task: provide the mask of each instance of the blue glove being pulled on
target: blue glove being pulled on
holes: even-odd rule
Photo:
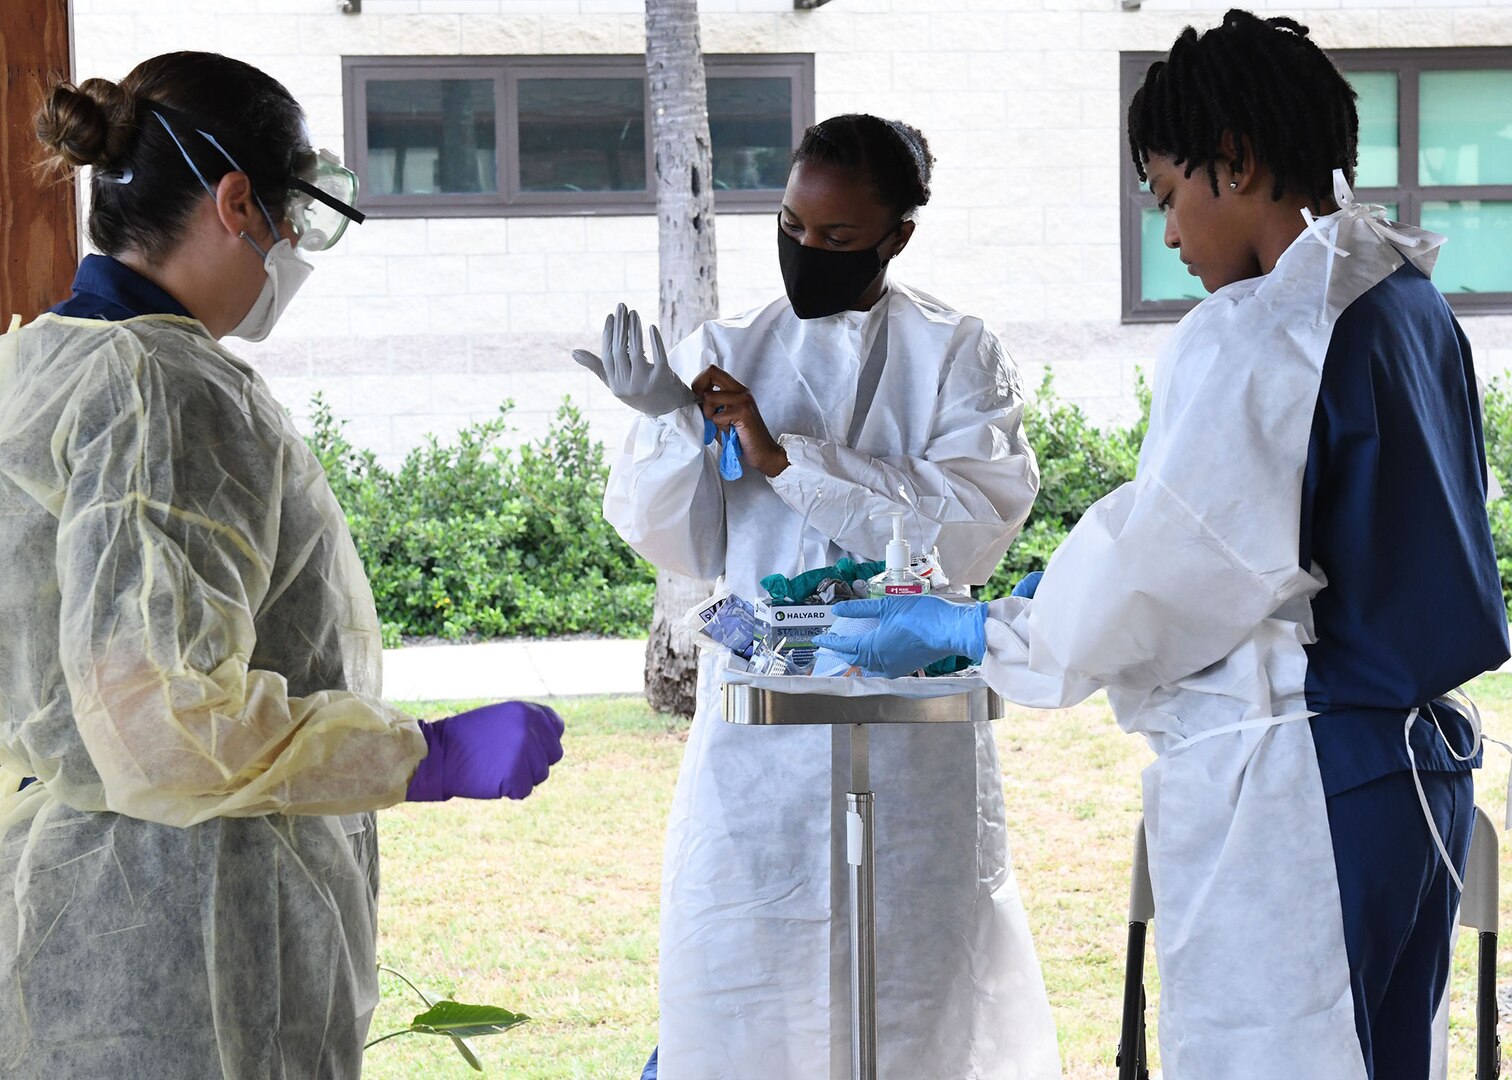
[[[726,480],[738,480],[744,475],[742,462],[743,452],[738,432],[732,428],[721,444],[718,466],[721,477]],[[706,417],[703,440],[705,445],[709,445],[718,437],[719,431],[716,425]]]
[[[1026,575],[1016,584],[1011,593],[1012,597],[1032,599],[1035,595],[1038,585],[1044,575],[1044,571],[1033,571]]]
[[[830,650],[864,670],[894,677],[908,675],[946,657],[963,656],[980,663],[986,652],[985,629],[987,606],[979,602],[956,603],[935,596],[913,598],[895,597],[849,601],[835,605],[835,615],[847,618],[874,618],[880,621],[876,629],[856,637],[817,636],[813,643]]]
[[[419,722],[428,748],[408,787],[407,801],[442,801],[455,797],[482,799],[523,799],[547,778],[550,766],[562,760],[563,721],[551,708],[527,702],[512,701],[489,705],[434,722]]]

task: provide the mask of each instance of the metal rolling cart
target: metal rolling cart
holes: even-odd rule
[[[844,797],[849,881],[852,1040],[851,1073],[853,1080],[877,1080],[875,865],[873,822],[875,798],[869,779],[869,728],[875,724],[926,723],[983,723],[1003,716],[1002,700],[979,678],[906,680],[913,683],[930,683],[932,696],[900,696],[886,691],[886,683],[880,683],[877,692],[846,696],[823,692],[826,684],[856,684],[858,680],[771,676],[744,682],[727,682],[724,687],[724,717],[728,723],[757,726],[850,726],[851,770],[849,791],[835,793]]]

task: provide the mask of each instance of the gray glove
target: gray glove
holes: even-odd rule
[[[619,400],[646,415],[655,417],[695,403],[694,394],[669,365],[661,336],[654,324],[650,329],[651,356],[646,356],[639,314],[620,303],[606,320],[603,336],[601,357],[585,350],[573,350],[572,357],[576,362],[593,372]]]

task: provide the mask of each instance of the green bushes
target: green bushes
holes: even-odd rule
[[[608,473],[602,445],[590,439],[587,421],[565,400],[548,435],[534,444],[507,451],[495,445],[507,426],[508,402],[497,418],[467,427],[446,447],[431,438],[392,473],[380,466],[372,452],[353,448],[327,406],[318,397],[310,446],[325,467],[370,577],[387,645],[405,636],[478,637],[590,634],[633,635],[646,633],[651,613],[655,571],[624,544],[602,517],[601,500]],[[1142,378],[1137,385],[1140,417],[1130,426],[1097,429],[1078,406],[1059,399],[1047,372],[1024,422],[1041,470],[1041,492],[1028,523],[980,596],[1005,596],[1024,574],[1043,567],[1088,506],[1133,476],[1149,418],[1150,393]],[[1499,378],[1487,393],[1485,434],[1489,464],[1508,495],[1489,504],[1504,593],[1512,596],[1512,385]]]
[[[1487,458],[1492,474],[1503,489],[1503,496],[1490,502],[1488,507],[1504,597],[1512,598],[1512,385],[1503,375],[1494,380],[1487,390],[1484,402],[1484,430]],[[1508,599],[1509,613],[1512,613],[1512,599]]]
[[[372,452],[352,447],[327,405],[317,397],[310,446],[325,468],[370,578],[387,645],[397,644],[401,636],[482,637],[590,634],[629,635],[645,633],[650,620],[655,573],[626,546],[602,517],[601,501],[608,473],[601,444],[591,440],[586,419],[565,399],[547,437],[512,451],[497,447],[513,403],[502,405],[499,417],[466,427],[449,446],[431,437],[395,471],[384,470]]]
[[[1134,476],[1141,444],[1148,425],[1151,394],[1141,375],[1135,387],[1141,413],[1134,425],[1102,431],[1091,424],[1079,406],[1060,400],[1055,393],[1052,375],[1047,371],[1023,421],[1040,469],[1042,488],[1027,524],[980,595],[984,600],[1008,595],[1015,583],[1028,572],[1043,569],[1049,558],[1090,505]]]

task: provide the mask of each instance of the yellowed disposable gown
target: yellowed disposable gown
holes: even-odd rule
[[[0,1077],[132,1080],[357,1077],[363,1037],[375,1004],[376,838],[372,809],[400,801],[425,745],[414,721],[379,702],[380,637],[371,595],[341,514],[321,469],[261,380],[188,319],[160,315],[113,323],[45,316],[0,341],[0,764],[41,781],[0,801]]]
[[[915,551],[938,544],[946,572],[958,586],[986,581],[1022,525],[1037,492],[1037,471],[1021,425],[1022,404],[1012,366],[982,322],[896,284],[873,310],[799,321],[785,298],[738,318],[706,324],[676,348],[669,359],[685,381],[716,363],[750,388],[769,429],[780,436],[792,464],[773,481],[748,466],[739,481],[722,481],[696,406],[637,423],[612,471],[605,514],[632,546],[661,567],[723,582],[741,596],[757,597],[760,577],[829,565],[842,555],[881,558],[892,522],[874,515],[899,509]],[[725,657],[709,653],[701,663],[697,709],[670,816],[663,875],[660,969],[660,1074],[662,1080],[843,1080],[851,1075],[845,836],[833,793],[837,777],[848,777],[848,737],[823,728],[752,729],[725,724],[719,695]],[[1009,854],[999,762],[989,726],[911,725],[875,729],[871,741],[871,775],[877,795],[878,1008],[880,1075],[891,1080],[1040,1080],[1059,1075],[1054,1025]]]

